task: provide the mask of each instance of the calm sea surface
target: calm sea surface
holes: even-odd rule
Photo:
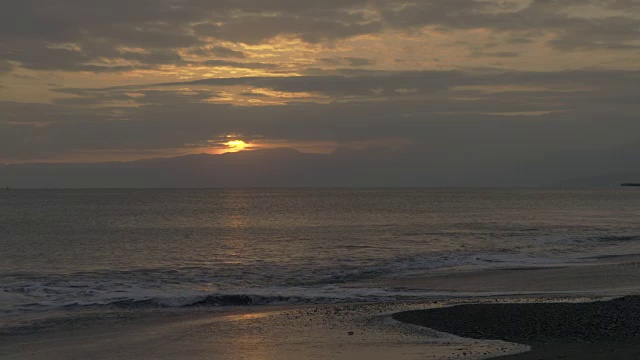
[[[363,280],[426,275],[433,272],[540,266],[582,262],[600,256],[640,253],[640,192],[634,189],[604,190],[366,189],[279,190],[13,190],[0,192],[0,317],[90,306],[181,306],[292,303],[319,303],[386,300],[423,297],[431,294],[399,289],[358,287]]]

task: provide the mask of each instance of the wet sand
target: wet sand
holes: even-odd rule
[[[490,354],[496,355],[523,352],[527,347],[499,341],[484,341],[460,338],[422,327],[402,323],[391,319],[391,313],[410,309],[440,305],[430,301],[418,303],[392,303],[286,307],[268,307],[225,309],[208,308],[167,312],[159,311],[134,314],[126,319],[111,319],[107,316],[48,327],[44,330],[0,334],[0,359],[246,359],[400,359],[446,359],[453,356],[475,359],[485,358]]]
[[[531,345],[532,352],[504,357],[499,359],[631,359],[640,357],[640,296],[628,296],[608,301],[599,301],[583,303],[533,303],[491,304],[470,304],[424,310],[411,311],[394,314],[394,318],[400,321],[426,327],[466,338],[504,340],[510,342]]]
[[[633,296],[607,302],[580,303],[576,302],[640,293],[640,262],[636,256],[595,260],[583,265],[545,268],[498,269],[472,272],[462,269],[457,273],[440,274],[436,272],[400,279],[377,280],[368,285],[396,289],[420,289],[432,292],[435,299],[422,301],[366,304],[200,308],[171,310],[153,309],[108,312],[90,315],[75,314],[72,319],[50,322],[30,328],[0,330],[0,359],[67,359],[80,358],[103,359],[123,358],[184,359],[349,359],[358,358],[381,359],[484,359],[513,354],[503,359],[619,359],[637,358],[640,345],[640,298]]]

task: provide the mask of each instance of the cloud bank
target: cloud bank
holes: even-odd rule
[[[98,162],[224,152],[228,139],[242,139],[254,149],[286,147],[305,152],[330,154],[337,148],[386,148],[411,154],[411,167],[436,161],[479,173],[485,168],[567,152],[591,156],[635,145],[640,128],[640,71],[640,5],[634,0],[456,0],[404,1],[348,0],[308,3],[286,0],[257,1],[253,0],[217,1],[187,0],[98,1],[90,4],[79,0],[9,0],[0,14],[0,162]]]

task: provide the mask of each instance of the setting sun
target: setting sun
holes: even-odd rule
[[[248,144],[241,140],[233,140],[226,143],[224,144],[227,145],[229,147],[230,151],[240,151],[245,149],[248,145]]]

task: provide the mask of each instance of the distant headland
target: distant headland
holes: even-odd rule
[[[635,186],[636,187],[640,187],[640,183],[622,183],[621,186],[631,187]]]

